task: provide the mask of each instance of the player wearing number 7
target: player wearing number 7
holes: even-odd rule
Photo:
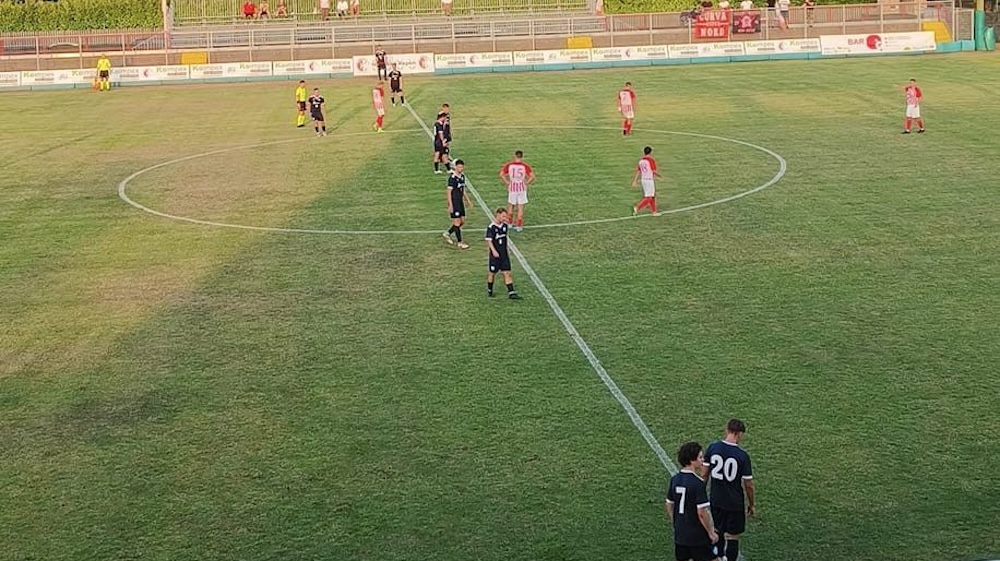
[[[718,540],[709,509],[710,505],[705,482],[700,475],[703,469],[704,458],[701,445],[695,442],[687,442],[678,449],[677,458],[681,468],[670,480],[665,505],[665,509],[672,522],[674,529],[675,559],[679,561],[710,561],[719,558],[718,552],[714,545]]]
[[[746,431],[746,423],[737,419],[732,419],[727,422],[724,439],[710,444],[705,454],[711,497],[712,516],[719,536],[724,542],[719,544],[719,551],[729,560],[737,560],[739,556],[740,539],[745,530],[747,515],[753,516],[755,512],[755,492],[750,455],[739,445]]]

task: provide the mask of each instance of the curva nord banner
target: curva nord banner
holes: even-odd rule
[[[713,41],[729,39],[732,12],[728,9],[724,10],[706,10],[697,15],[693,26],[694,32],[694,39],[714,40]]]

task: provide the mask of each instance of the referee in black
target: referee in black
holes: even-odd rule
[[[485,238],[487,244],[488,254],[487,297],[493,297],[494,293],[493,289],[496,272],[500,272],[503,276],[509,299],[521,299],[514,287],[511,272],[511,267],[508,249],[508,216],[506,208],[502,207],[496,210],[494,219],[487,228]]]

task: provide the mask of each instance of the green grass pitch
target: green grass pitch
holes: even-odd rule
[[[472,208],[465,233],[474,247],[464,252],[445,245],[438,234],[344,235],[252,231],[191,224],[145,214],[118,199],[117,184],[131,173],[168,160],[241,146],[246,148],[184,161],[139,175],[127,186],[130,198],[160,212],[207,221],[275,228],[438,231],[447,228],[442,177],[431,174],[430,141],[407,110],[389,107],[385,135],[372,134],[368,81],[324,81],[331,135],[323,140],[293,126],[292,82],[4,94],[0,103],[0,560],[485,560],[659,560],[672,558],[670,527],[661,507],[667,474],[518,264],[513,271],[524,300],[485,299],[484,213]],[[995,111],[1000,58],[972,54],[407,79],[407,100],[427,123],[443,101],[454,107],[455,148],[475,186],[491,207],[505,201],[496,171],[519,148],[539,174],[526,215],[528,226],[625,217],[640,194],[628,185],[642,145],[652,145],[660,165],[659,204],[664,211],[721,199],[765,183],[779,171],[778,160],[748,146],[670,131],[726,137],[769,148],[788,161],[787,174],[773,187],[733,202],[682,213],[591,225],[528,229],[513,240],[668,453],[687,439],[716,439],[727,417],[744,418],[757,475],[759,510],[742,545],[750,561],[857,560],[944,561],[1000,557],[1000,459],[993,434],[1000,405],[1000,270]],[[928,134],[902,136],[902,84],[914,76],[924,90]],[[638,100],[635,136],[620,137],[615,92],[626,79],[635,83]]]

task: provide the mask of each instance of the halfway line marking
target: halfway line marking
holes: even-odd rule
[[[678,469],[659,443],[633,405],[620,389],[554,298],[513,242],[509,242],[509,246],[515,257],[586,359],[608,389],[624,410],[665,469],[671,474],[676,474]],[[489,219],[493,219],[489,206],[467,178],[467,185],[471,194]],[[433,134],[417,113],[407,103],[406,108],[429,137],[433,139]]]

